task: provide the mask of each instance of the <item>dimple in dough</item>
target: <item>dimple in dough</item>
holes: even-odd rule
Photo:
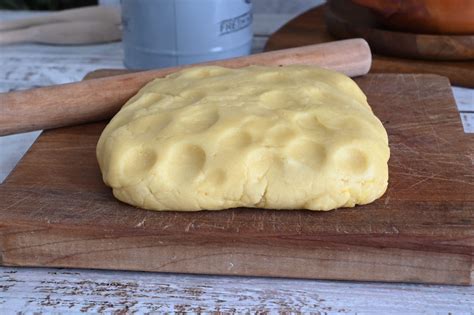
[[[387,188],[389,151],[387,134],[382,124],[373,113],[363,93],[351,79],[340,73],[309,66],[264,67],[260,66],[232,69],[214,66],[205,66],[187,69],[150,82],[125,104],[103,131],[97,146],[97,156],[104,182],[111,187],[116,198],[129,204],[145,209],[190,211],[215,210],[238,207],[325,210],[370,203],[381,196]]]

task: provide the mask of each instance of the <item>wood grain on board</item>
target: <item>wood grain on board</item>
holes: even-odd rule
[[[369,205],[326,212],[296,211],[278,211],[255,209],[233,209],[215,212],[178,213],[140,210],[114,200],[110,189],[103,184],[95,156],[95,146],[105,122],[46,131],[32,147],[0,189],[0,240],[1,264],[12,266],[49,266],[193,273],[353,280],[470,284],[473,256],[474,230],[474,170],[472,162],[474,153],[473,136],[463,132],[448,80],[434,75],[378,75],[365,76],[356,80],[367,95],[375,113],[385,125],[389,135],[392,155],[390,161],[390,183],[387,193],[380,199]]]
[[[437,74],[448,77],[453,85],[457,85],[474,88],[474,61],[430,61],[390,57],[378,55],[374,55],[371,71],[373,73],[430,73]],[[324,6],[320,6],[306,12],[290,21],[273,34],[270,37],[265,47],[265,51],[275,50],[337,40],[337,39],[328,33],[324,20]]]

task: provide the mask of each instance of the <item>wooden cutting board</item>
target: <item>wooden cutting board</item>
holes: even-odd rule
[[[472,283],[474,236],[474,137],[463,132],[448,80],[442,77],[430,75],[413,75],[379,74],[365,76],[356,80],[368,96],[369,102],[388,131],[392,155],[390,161],[390,181],[387,193],[373,204],[328,212],[294,211],[278,211],[255,209],[236,209],[214,212],[181,213],[175,212],[156,212],[137,209],[115,200],[110,189],[103,184],[95,156],[95,145],[106,122],[65,128],[44,132],[0,188],[0,242],[1,264],[12,266],[45,266],[238,275],[380,281],[442,283],[467,285]]]
[[[453,85],[457,85],[474,88],[474,61],[430,61],[390,57],[378,55],[374,55],[372,64],[371,73],[430,73],[442,75],[448,77]],[[324,6],[318,6],[298,16],[290,21],[269,37],[265,47],[265,51],[276,50],[338,40],[328,33],[324,20]],[[407,45],[416,45],[411,42]],[[408,43],[400,43],[401,46]]]

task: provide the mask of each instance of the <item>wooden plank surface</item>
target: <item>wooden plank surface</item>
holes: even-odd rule
[[[370,75],[356,80],[368,96],[369,102],[389,133],[392,156],[390,162],[390,184],[387,194],[371,205],[322,213],[306,211],[275,211],[255,209],[236,209],[216,212],[183,213],[146,211],[133,208],[115,200],[110,191],[102,182],[95,158],[95,146],[104,122],[45,132],[33,146],[4,184],[0,185],[0,247],[3,265],[18,266],[50,266],[138,270],[195,273],[360,280],[395,281],[465,284],[471,283],[474,201],[473,136],[463,133],[448,81],[443,77],[424,75]]]
[[[376,73],[430,73],[437,74],[448,77],[453,85],[459,85],[474,88],[474,61],[427,61],[411,59],[406,59],[374,55],[371,72]],[[324,7],[320,6],[306,12],[290,21],[269,37],[265,47],[265,51],[295,47],[337,40],[327,32],[323,14]]]
[[[99,271],[95,270],[37,268],[16,268],[2,267],[0,271],[0,309],[4,314],[17,313],[18,309],[25,313],[56,313],[60,314],[97,313],[112,314],[183,313],[268,314],[283,313],[302,314],[384,314],[445,314],[470,315],[474,307],[474,287],[405,284],[365,283],[292,279],[274,279],[255,277],[225,277],[136,272]]]

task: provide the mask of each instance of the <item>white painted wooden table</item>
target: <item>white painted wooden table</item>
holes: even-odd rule
[[[238,277],[208,276],[173,274],[41,268],[12,268],[0,267],[0,314],[23,313],[87,313],[96,312],[115,313],[180,312],[212,312],[249,313],[278,312],[309,312],[325,314],[474,314],[474,287],[468,287],[324,281]],[[100,68],[122,68],[122,50],[120,42],[101,45],[73,47],[34,45],[18,45],[0,48],[0,92],[40,86],[78,81],[88,72]],[[39,131],[0,138],[0,182],[4,179],[38,135]],[[290,18],[289,14],[255,14],[255,28],[254,53],[261,50],[268,35]],[[466,132],[474,132],[474,89],[453,88],[454,93]],[[0,18],[13,18],[31,13],[12,13],[0,11]]]

